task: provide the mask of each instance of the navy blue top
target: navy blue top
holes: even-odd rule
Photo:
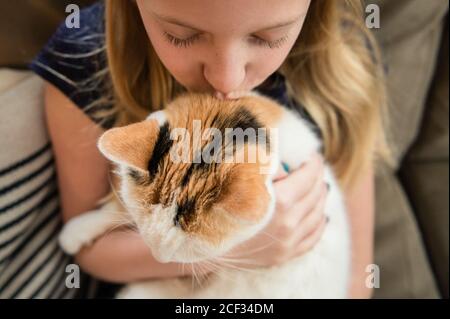
[[[79,107],[95,122],[100,124],[106,129],[111,127],[114,123],[114,118],[100,123],[100,118],[96,117],[96,112],[100,109],[111,108],[111,104],[107,102],[93,106],[90,104],[97,100],[105,94],[101,83],[92,78],[93,74],[105,69],[107,64],[105,51],[104,8],[103,0],[85,8],[80,11],[80,28],[68,28],[62,23],[43,49],[30,64],[30,68],[36,73],[59,89],[72,101]],[[280,103],[299,112],[301,116],[307,119],[320,136],[318,128],[304,107],[298,106],[296,102],[288,96],[284,77],[278,72],[274,72],[265,82],[255,89],[260,93],[276,100]]]

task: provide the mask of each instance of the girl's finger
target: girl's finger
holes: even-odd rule
[[[298,205],[294,205],[288,212],[287,215],[294,215],[296,214],[300,216],[291,216],[291,222],[288,224],[291,225],[291,229],[296,230],[293,232],[285,232],[279,235],[281,236],[285,236],[290,234],[288,233],[292,233],[291,240],[293,244],[297,243],[300,240],[309,236],[316,230],[323,218],[325,218],[324,207],[325,209],[326,195],[326,186],[320,186],[319,189],[319,194],[318,198],[314,202],[314,204],[309,211],[306,211],[302,204]],[[300,214],[298,213],[300,210]]]
[[[275,193],[283,198],[288,206],[294,204],[296,201],[301,199],[309,192],[316,182],[318,178],[323,179],[323,166],[321,156],[317,154],[313,158],[298,169],[295,170],[285,178],[277,181],[274,184]]]
[[[304,196],[301,200],[299,200],[294,204],[292,208],[292,212],[297,213],[298,223],[300,223],[303,219],[308,217],[308,215],[312,214],[315,210],[325,193],[327,193],[327,187],[325,183],[322,178],[317,178],[316,182],[310,192]]]
[[[317,228],[309,235],[308,236],[301,239],[300,240],[297,246],[296,255],[296,256],[300,256],[311,250],[319,241],[321,238],[325,230],[327,223],[325,216]]]
[[[297,227],[298,228],[302,238],[306,238],[312,234],[326,217],[324,210],[326,201],[326,190],[323,190],[320,194],[319,200],[314,208],[302,219],[298,222]]]
[[[288,176],[288,169],[287,171],[286,166],[282,166],[284,165],[280,163],[278,167],[278,168],[277,172],[273,178],[273,181],[277,181],[282,179]]]

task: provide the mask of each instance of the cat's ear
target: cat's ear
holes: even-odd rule
[[[154,119],[151,119],[121,127],[111,129],[105,132],[100,138],[98,142],[98,148],[105,157],[117,164],[127,166],[142,171],[147,171],[148,164],[159,133],[159,125],[158,121]]]

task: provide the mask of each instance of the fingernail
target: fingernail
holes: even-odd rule
[[[281,164],[285,172],[289,173],[289,165],[286,163],[282,162]]]

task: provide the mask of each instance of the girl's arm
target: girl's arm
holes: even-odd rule
[[[366,278],[370,274],[366,272],[366,267],[373,263],[374,221],[375,208],[374,199],[374,175],[373,168],[371,168],[364,174],[363,174],[346,195],[346,200],[349,216],[351,230],[352,244],[352,274],[350,290],[350,298],[370,298],[372,295],[372,289],[366,286]]]
[[[45,104],[47,125],[52,142],[58,175],[58,180],[63,221],[66,222],[71,218],[95,208],[97,201],[109,193],[110,188],[108,180],[109,165],[107,161],[98,150],[96,144],[98,139],[103,132],[102,128],[95,124],[77,107],[54,86],[47,84],[45,88]],[[128,282],[139,279],[166,276],[176,276],[184,274],[179,264],[161,264],[154,259],[141,238],[136,234],[131,232],[115,231],[97,240],[91,247],[83,249],[74,257],[82,269],[96,277],[113,282]]]

